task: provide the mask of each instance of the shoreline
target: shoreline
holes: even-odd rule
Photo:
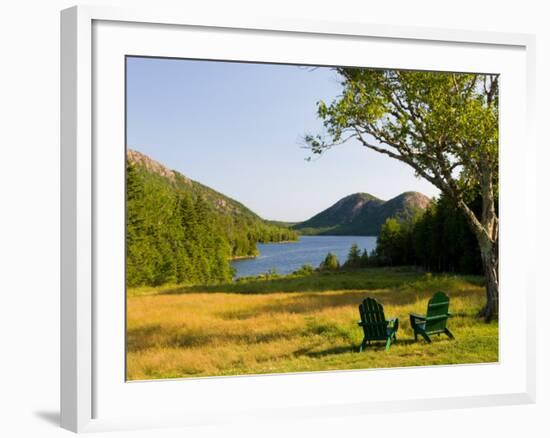
[[[250,255],[240,256],[236,256],[229,258],[229,261],[245,260],[250,259],[255,259],[259,254],[255,255]]]
[[[260,254],[258,251],[258,254],[254,255],[235,256],[228,259],[231,261],[245,260],[249,259],[253,259],[257,258]],[[298,243],[299,239],[295,240],[288,240],[275,242],[271,242],[261,243],[259,242],[255,245],[260,244],[287,244]]]

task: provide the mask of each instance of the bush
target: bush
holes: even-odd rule
[[[268,271],[261,275],[261,278],[268,280],[272,279],[276,279],[280,277],[280,274],[277,272],[276,268],[270,268]]]
[[[292,273],[294,275],[304,276],[311,275],[315,272],[315,268],[310,264],[304,264],[297,270]]]
[[[332,271],[337,270],[340,268],[340,264],[338,259],[335,254],[329,252],[323,261],[320,265],[319,269],[322,271]]]

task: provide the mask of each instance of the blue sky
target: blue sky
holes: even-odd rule
[[[305,220],[331,205],[343,197],[356,192],[367,192],[382,199],[389,199],[405,191],[415,190],[432,197],[439,191],[429,183],[416,177],[408,166],[353,143],[338,146],[310,162],[304,159],[311,154],[301,145],[304,134],[322,132],[322,122],[316,117],[316,102],[321,99],[328,102],[338,95],[340,88],[337,74],[329,68],[312,69],[298,66],[144,58],[127,58],[127,146],[142,152],[172,168],[243,203],[264,218],[291,221]]]

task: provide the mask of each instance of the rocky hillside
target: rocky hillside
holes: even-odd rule
[[[392,217],[405,220],[426,208],[431,201],[428,197],[418,192],[405,192],[385,202],[367,193],[356,193],[343,198],[330,207],[305,221],[294,225],[292,228],[303,234],[318,235],[378,235],[381,226],[387,218]]]
[[[175,214],[173,210],[181,203],[181,199],[187,197],[194,203],[199,203],[211,222],[216,224],[217,237],[228,243],[231,250],[230,257],[245,257],[257,255],[256,243],[261,243],[297,240],[298,233],[287,226],[281,226],[276,223],[265,220],[252,211],[241,203],[225,195],[187,177],[175,170],[170,169],[157,161],[140,152],[129,149],[127,153],[127,160],[129,168],[127,172],[127,184],[131,185],[128,179],[132,175],[132,184],[138,186],[143,199],[135,203],[136,207],[143,206],[139,213],[138,220],[143,222],[142,216],[149,218],[156,215],[160,215],[157,221],[161,223],[166,222]]]
[[[200,183],[191,179],[180,173],[169,168],[139,151],[128,149],[127,156],[128,162],[143,172],[160,176],[165,182],[178,189],[190,193],[195,197],[200,196],[212,207],[221,213],[240,217],[250,223],[259,221],[263,221],[258,215],[239,202]]]
[[[127,160],[132,164],[143,168],[150,172],[151,172],[166,178],[170,181],[174,183],[175,181],[175,172],[144,154],[135,150],[128,149],[127,154]],[[185,181],[190,183],[190,180]]]

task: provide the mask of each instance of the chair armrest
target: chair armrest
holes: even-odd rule
[[[448,311],[447,316],[450,317],[454,316],[453,313],[449,312]]]
[[[386,322],[388,327],[397,328],[399,325],[399,318],[394,318],[387,321]]]
[[[363,321],[359,321],[356,323],[360,326],[363,326],[364,325]]]
[[[423,320],[425,321],[426,320],[426,316],[417,314],[415,313],[411,313],[410,316],[416,319]]]

